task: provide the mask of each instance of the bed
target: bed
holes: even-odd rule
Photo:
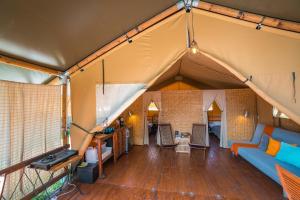
[[[221,121],[211,121],[213,122],[209,122],[208,125],[209,129],[209,133],[212,133],[220,139],[220,135]]]

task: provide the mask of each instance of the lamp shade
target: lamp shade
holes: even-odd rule
[[[153,102],[155,101],[151,101],[151,102],[148,107],[148,111],[158,111],[158,109],[155,103]]]

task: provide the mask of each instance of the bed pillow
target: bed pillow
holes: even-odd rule
[[[276,156],[276,159],[290,164],[295,166],[299,168],[300,168],[300,147],[297,147],[293,145],[285,143],[286,142],[281,142],[281,146],[279,151]]]
[[[260,150],[265,151],[267,150],[269,142],[269,136],[267,134],[263,134],[261,138],[260,143],[258,147]]]
[[[275,156],[278,152],[280,149],[281,142],[270,137],[269,140],[268,147],[266,151],[266,153],[272,156]]]

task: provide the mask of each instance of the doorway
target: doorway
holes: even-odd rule
[[[208,129],[210,140],[210,146],[220,146],[221,127],[221,116],[222,112],[220,108],[216,102],[214,100],[213,102],[208,109],[207,113],[208,125]]]
[[[156,104],[152,101],[151,102],[148,106],[147,113],[147,119],[149,140],[149,145],[156,145],[157,141],[158,124],[159,114],[159,110]]]

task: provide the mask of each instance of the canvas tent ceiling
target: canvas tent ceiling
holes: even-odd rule
[[[266,16],[282,19],[291,21],[300,22],[300,14],[299,9],[300,5],[300,1],[296,0],[284,0],[286,1],[278,0],[271,0],[273,1],[265,0],[253,0],[249,1],[245,0],[204,0],[207,2],[216,4],[244,11],[250,12],[261,15]]]
[[[144,85],[144,88],[139,88],[134,93],[132,101],[124,101],[128,106],[147,88],[162,74],[180,58],[182,57],[186,50],[186,17],[184,11],[181,11],[141,33],[134,37],[132,43],[123,43],[111,51],[93,61],[84,67],[84,71],[78,72],[71,75],[71,86],[72,112],[73,122],[88,130],[94,128],[96,124],[96,85],[103,83],[102,59],[104,59],[105,66],[104,68],[105,90],[114,85],[123,85],[127,84],[134,85]],[[71,127],[72,136],[72,146],[77,147],[81,146],[82,139],[85,137],[86,133],[74,126]],[[112,111],[112,113],[116,116],[118,112]],[[122,109],[126,108],[126,105],[121,105]],[[118,93],[116,93],[114,98],[118,98]],[[114,119],[110,116],[106,116],[111,120]],[[111,97],[110,92],[105,93]],[[119,108],[119,114],[123,111]],[[107,105],[108,108],[115,106]]]
[[[256,25],[238,20],[199,10],[194,10],[194,27],[195,39],[198,43],[201,51],[206,52],[213,59],[220,63],[236,75],[242,80],[252,77],[252,80],[247,82],[247,85],[251,87],[256,92],[266,100],[280,109],[281,111],[286,113],[297,122],[300,123],[300,102],[295,99],[300,99],[300,94],[299,90],[300,84],[300,61],[298,57],[300,54],[300,34],[266,27],[261,32],[255,29]],[[293,81],[293,71],[296,75],[296,79]]]
[[[150,86],[179,59],[187,52],[187,28],[193,18],[195,39],[198,43],[201,53],[208,58],[221,65],[240,79],[266,100],[277,107],[298,123],[300,123],[300,105],[299,100],[300,96],[299,89],[300,85],[299,72],[300,61],[298,57],[300,50],[300,34],[268,27],[264,27],[259,31],[255,29],[257,25],[252,23],[200,10],[193,9],[193,14],[187,14],[182,10],[133,37],[133,44],[123,43],[84,66],[83,71],[78,71],[71,76],[72,98],[72,109],[74,122],[89,130],[96,125],[96,85],[102,84],[102,78],[101,61],[105,59],[105,84],[140,84],[145,86],[135,91],[135,98]],[[65,20],[70,17],[74,20],[91,23],[86,28],[70,27],[65,30],[52,31],[56,28],[55,24],[59,18],[53,18],[53,22],[44,21],[43,26],[33,26],[32,30],[39,32],[39,36],[31,40],[29,36],[33,32],[26,27],[18,25],[28,32],[24,34],[14,29],[14,23],[6,24],[7,20],[13,23],[6,11],[4,17],[0,19],[2,31],[1,30],[0,47],[3,53],[9,54],[7,45],[13,48],[16,57],[25,50],[14,45],[25,41],[30,43],[26,48],[26,57],[22,57],[31,61],[42,59],[45,65],[51,68],[64,69],[68,68],[67,63],[71,63],[70,59],[65,56],[69,54],[79,58],[88,39],[93,40],[91,47],[96,44],[100,47],[98,39],[89,35],[89,30],[97,29],[98,20],[94,18],[80,18],[85,14],[77,15],[61,16]],[[80,41],[76,40],[76,48],[68,48],[74,44],[69,29],[76,35],[76,39],[85,36],[90,38]],[[72,137],[78,140],[85,134],[77,130],[72,130]],[[17,4],[2,1],[4,9],[8,5],[16,6]],[[11,35],[23,36],[21,38],[5,39]],[[98,37],[110,35],[105,29]],[[44,9],[37,11],[33,9],[31,13],[38,15]],[[51,42],[44,42],[52,45],[45,47],[43,42],[45,38]],[[46,17],[54,9],[46,7],[50,10],[44,13]],[[51,30],[46,33],[40,32],[50,26]],[[119,19],[124,18],[120,13],[115,12]],[[111,40],[115,38],[117,34],[106,37]],[[37,39],[38,43],[38,48],[30,45],[35,43]],[[19,9],[26,8],[30,10],[28,2],[25,6]],[[59,8],[56,14],[64,12]],[[296,2],[291,2],[291,5],[297,6]],[[124,13],[130,13],[129,7]],[[297,78],[293,80],[293,71]],[[297,16],[293,11],[288,13]],[[72,41],[69,45],[64,41]],[[74,2],[74,8],[79,4]],[[49,47],[52,53],[47,52]],[[42,5],[38,3],[31,6]],[[147,19],[138,17],[134,19]],[[11,34],[8,30],[14,30]],[[123,101],[127,104],[131,101]],[[121,33],[127,31],[122,29]],[[205,77],[194,77],[196,79]],[[124,23],[120,19],[120,24]],[[68,22],[64,28],[68,27]],[[286,2],[282,4],[283,8]]]
[[[173,73],[171,67],[178,64],[178,60],[187,52],[187,24],[194,20],[194,32],[196,40],[202,53],[194,57],[182,57],[187,66],[183,73],[192,78],[205,80],[208,76],[196,75],[195,71],[204,65],[219,70],[223,73],[231,72],[238,77],[240,81],[233,78],[227,81],[240,86],[243,81],[261,96],[287,114],[297,122],[300,122],[300,110],[299,101],[293,101],[293,89],[291,75],[293,71],[300,75],[300,61],[298,57],[300,50],[300,34],[266,27],[259,31],[255,29],[256,25],[248,22],[241,22],[240,20],[214,14],[204,11],[194,9],[191,15],[182,11],[170,17],[144,32],[134,37],[132,43],[124,43],[85,66],[83,72],[77,72],[71,75],[72,104],[73,121],[90,131],[96,124],[96,85],[102,84],[102,58],[105,62],[105,83],[109,88],[113,85],[138,84],[144,84],[144,88],[137,89],[133,98],[122,105],[123,109],[156,81],[164,77],[163,74],[169,70]],[[79,147],[85,133],[73,126],[72,131],[74,141]],[[299,91],[300,79],[296,78],[295,83],[296,91]],[[116,99],[121,90],[115,90]],[[300,93],[296,92],[296,98],[300,99]],[[118,112],[113,112],[115,117]],[[222,81],[225,77],[219,77]],[[109,91],[110,97],[113,92]],[[252,77],[251,81],[246,79]],[[221,65],[227,69],[222,69]]]
[[[49,2],[34,0],[21,1],[13,0],[0,1],[0,54],[6,55],[21,59],[50,68],[64,71],[101,47],[115,39],[125,32],[133,28],[171,6],[176,4],[179,0],[129,0],[125,1],[95,0],[87,2],[78,0],[71,1],[59,1],[57,0]],[[249,1],[245,0],[208,0],[206,1],[267,16],[299,22],[300,22],[300,12],[299,14],[300,1],[296,0],[253,0]]]
[[[22,59],[45,66],[63,71],[122,34],[161,12],[171,6],[176,4],[177,0],[133,0],[123,1],[101,0],[83,1],[79,0],[67,1],[54,0],[49,2],[36,0],[18,1],[16,0],[0,1],[0,53]]]
[[[171,83],[175,82],[179,79],[186,83],[194,86],[200,89],[226,89],[243,88],[247,87],[243,82],[222,66],[214,61],[208,58],[200,53],[195,55],[188,52],[180,59],[165,73],[160,77],[157,80],[148,90],[157,90]]]

